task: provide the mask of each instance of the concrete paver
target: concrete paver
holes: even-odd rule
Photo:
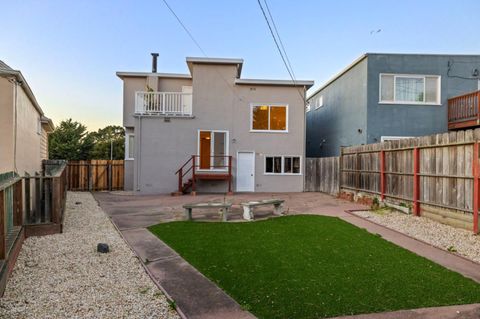
[[[381,235],[383,238],[454,271],[480,282],[480,265],[390,229],[349,213],[352,210],[365,210],[369,207],[345,201],[320,193],[252,193],[229,196],[214,194],[172,197],[168,195],[128,196],[103,192],[93,194],[122,233],[124,237],[144,263],[156,281],[176,302],[181,311],[189,318],[254,318],[249,312],[245,311],[229,296],[185,261],[174,251],[146,229],[150,225],[184,219],[182,205],[186,203],[212,201],[228,201],[236,205],[246,200],[254,200],[276,198],[285,199],[286,214],[312,214],[337,217],[358,227],[364,228],[369,232]],[[480,318],[480,304],[445,307],[428,308],[344,317],[337,318],[364,319],[439,319]],[[218,212],[210,210],[194,212],[193,219],[205,221],[219,221]],[[271,206],[255,210],[255,219],[273,218]],[[242,221],[242,209],[235,205],[229,213],[229,221],[234,222]]]

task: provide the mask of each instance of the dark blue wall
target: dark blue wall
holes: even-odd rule
[[[367,143],[374,143],[380,140],[381,136],[423,136],[447,131],[447,100],[452,97],[477,90],[478,86],[478,79],[463,79],[452,76],[472,77],[472,70],[477,67],[480,71],[480,56],[418,55],[388,54],[368,54],[368,89],[367,98],[368,102],[367,125]],[[379,73],[434,75],[441,75],[441,105],[379,104]],[[448,73],[448,66],[449,60],[451,67]]]
[[[473,56],[461,55],[425,55],[403,54],[367,54],[366,58],[361,61],[310,98],[310,100],[323,94],[324,106],[316,110],[312,107],[311,111],[307,113],[307,157],[323,157],[339,155],[341,146],[347,146],[379,142],[382,136],[423,136],[447,131],[447,102],[448,98],[478,90],[479,86],[478,79],[472,77],[472,71],[476,68],[480,70],[480,55]],[[441,75],[441,105],[379,104],[379,77],[380,73],[435,75]],[[450,60],[450,71],[448,65]]]
[[[335,156],[339,154],[340,147],[366,143],[367,113],[367,61],[365,58],[336,80],[317,93],[314,98],[323,95],[323,106],[317,109],[312,105],[310,110],[307,114],[307,139],[306,143],[307,147],[306,153],[308,157],[320,157]]]

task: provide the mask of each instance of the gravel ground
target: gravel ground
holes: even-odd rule
[[[383,210],[379,212],[365,211],[353,213],[387,227],[398,231],[420,240],[424,241],[434,246],[451,251],[472,260],[480,263],[480,236],[474,235],[471,231],[455,228],[429,219],[424,217],[416,217],[395,211]]]
[[[90,193],[82,193],[68,192],[67,205],[63,234],[28,238],[24,243],[13,273],[8,282],[4,297],[0,299],[0,318],[179,318],[178,314],[170,308],[166,298],[151,280],[136,257],[123,240]],[[100,241],[110,244],[110,254],[101,254],[96,252],[96,246]]]

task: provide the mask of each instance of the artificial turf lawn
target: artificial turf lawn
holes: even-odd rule
[[[176,251],[185,259],[224,290],[246,309],[261,318],[316,318],[417,308],[480,302],[480,285],[473,281],[419,256],[339,219],[330,217],[299,215],[248,223],[174,222],[152,226],[150,230]]]

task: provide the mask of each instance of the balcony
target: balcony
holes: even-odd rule
[[[172,92],[136,92],[135,101],[135,114],[148,115],[168,116],[175,117],[192,117],[192,93]]]
[[[470,128],[480,126],[480,114],[479,107],[480,95],[480,91],[476,91],[459,96],[448,99],[448,129],[450,130]]]

